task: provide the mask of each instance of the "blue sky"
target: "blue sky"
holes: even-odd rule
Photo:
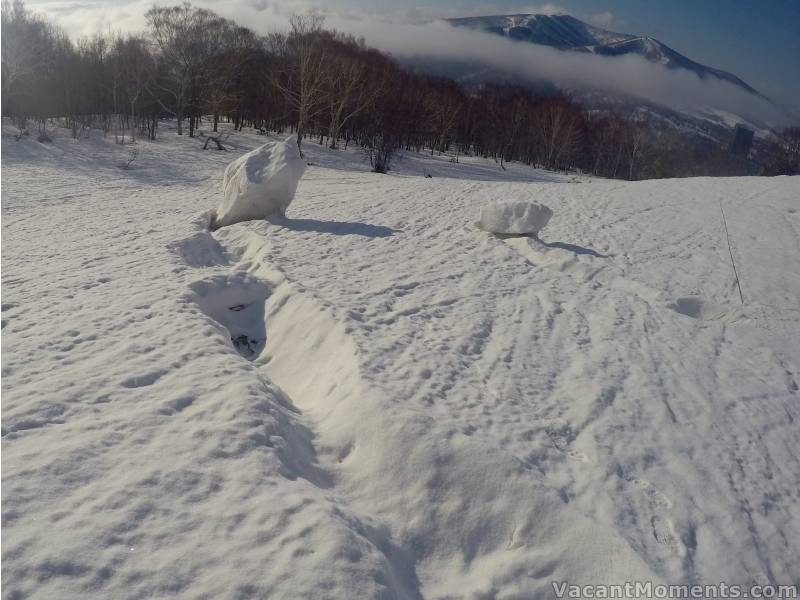
[[[407,0],[195,0],[195,4],[207,6],[222,14],[259,29],[252,20],[255,13],[263,17],[263,25],[279,23],[289,13],[319,6],[324,12],[346,13],[355,16],[390,18],[419,22],[433,18],[528,12],[566,12],[593,24],[617,31],[652,36],[698,62],[732,72],[767,95],[789,106],[800,107],[800,0],[560,0],[527,2],[523,0],[426,0],[424,5]],[[28,5],[48,13],[71,33],[85,33],[99,29],[135,29],[144,27],[143,14],[154,0],[28,0]],[[177,4],[180,0],[157,0],[157,4]]]

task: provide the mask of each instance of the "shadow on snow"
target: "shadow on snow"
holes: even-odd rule
[[[270,222],[290,230],[323,233],[335,235],[354,235],[371,238],[376,238],[389,237],[401,231],[388,227],[356,222],[324,221],[313,219],[301,219],[279,218],[270,218]]]
[[[590,248],[562,242],[543,242],[548,248],[557,248],[569,251],[581,255],[588,255],[600,258],[607,258],[607,255],[602,254]]]

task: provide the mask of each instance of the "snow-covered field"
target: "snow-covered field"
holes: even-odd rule
[[[309,165],[286,218],[240,223],[209,233],[205,213],[218,203],[224,165],[265,141],[261,135],[236,134],[231,152],[201,151],[202,142],[163,131],[157,143],[139,142],[140,154],[129,170],[119,168],[129,152],[98,134],[77,143],[58,130],[53,145],[13,140],[4,128],[2,143],[2,437],[3,596],[10,598],[552,598],[552,581],[800,584],[800,178],[691,179],[629,183],[565,176],[475,159],[406,154],[390,175],[372,174],[357,152],[330,151],[308,142]],[[555,212],[538,240],[495,236],[475,227],[480,207],[494,200],[535,200]],[[720,206],[724,211],[745,304],[736,286]]]

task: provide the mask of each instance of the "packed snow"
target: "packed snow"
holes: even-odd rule
[[[796,178],[706,178],[629,183],[555,174],[476,158],[402,154],[390,175],[373,174],[357,150],[328,150],[307,141],[308,166],[286,216],[236,223],[211,232],[208,212],[219,203],[219,181],[232,152],[245,154],[265,141],[253,133],[232,133],[229,152],[202,151],[202,142],[174,134],[164,122],[158,142],[137,141],[140,155],[128,171],[116,166],[129,150],[96,133],[78,142],[56,129],[53,144],[14,140],[5,126],[2,141],[2,427],[3,593],[6,598],[552,598],[552,582],[800,583],[800,396],[800,181]],[[474,227],[479,207],[508,199],[546,204],[555,213],[539,237],[497,237]],[[744,302],[740,300],[731,260],[736,264]]]
[[[271,141],[243,155],[231,162],[224,171],[222,189],[222,200],[213,215],[212,226],[216,228],[247,220],[260,219],[273,215],[283,216],[292,201],[299,181],[306,167],[306,163],[299,155],[298,149],[288,141],[283,142]]]
[[[500,234],[537,234],[549,221],[553,215],[552,210],[547,207],[533,202],[517,201],[497,201],[481,207],[479,227],[485,231]]]

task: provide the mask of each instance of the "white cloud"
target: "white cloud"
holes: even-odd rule
[[[192,0],[194,5],[211,9],[223,16],[234,19],[255,29],[268,30],[285,27],[292,12],[305,12],[311,9],[336,18],[354,19],[363,18],[377,18],[398,22],[420,24],[438,19],[501,14],[568,14],[568,10],[555,3],[508,5],[500,5],[490,2],[465,6],[442,7],[418,5],[411,8],[401,5],[394,9],[361,7],[347,0]],[[30,7],[49,16],[72,36],[88,35],[98,31],[142,31],[146,25],[144,15],[152,5],[177,5],[183,0],[41,0],[30,3]]]
[[[609,57],[585,53],[561,51],[546,46],[514,41],[493,34],[453,27],[441,21],[420,25],[407,25],[369,20],[337,22],[332,22],[338,29],[365,36],[367,43],[399,57],[418,58],[433,58],[458,62],[479,62],[491,68],[535,81],[550,81],[569,89],[593,89],[636,97],[677,109],[693,109],[708,106],[724,109],[748,118],[769,121],[780,121],[785,117],[780,110],[764,99],[753,95],[732,84],[719,80],[701,80],[694,72],[667,68],[636,55]]]
[[[180,4],[182,0],[132,0],[125,2],[50,0],[29,4],[32,9],[49,17],[70,35],[76,37],[107,31],[136,32],[143,31],[146,27],[145,13],[154,5],[173,5]],[[319,8],[319,3],[307,0],[193,0],[192,5],[213,10],[221,15],[264,32],[279,28],[284,29],[292,12],[305,12],[312,8]]]
[[[609,11],[589,16],[587,19],[588,22],[596,26],[603,28],[607,28],[611,27],[615,20],[614,14]]]
[[[570,14],[570,11],[554,3],[548,3],[541,5],[529,5],[513,11],[513,13],[524,14],[540,14],[549,15]]]

